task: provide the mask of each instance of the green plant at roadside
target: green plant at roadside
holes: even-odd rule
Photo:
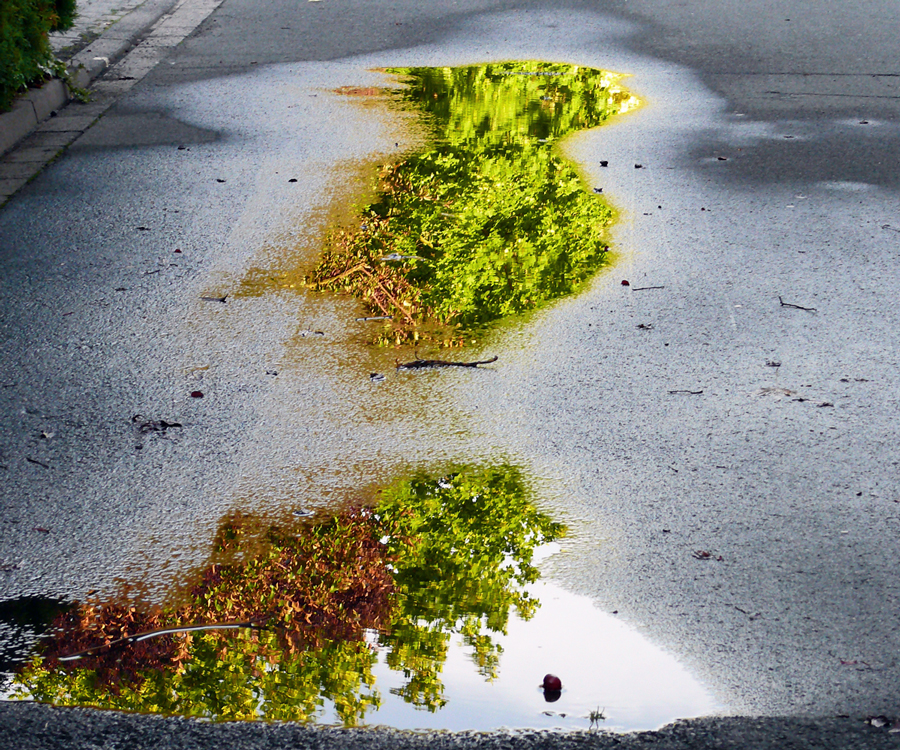
[[[616,75],[574,65],[528,62],[445,68],[390,69],[407,84],[397,95],[405,106],[422,112],[432,135],[432,146],[381,170],[377,199],[362,210],[358,225],[332,234],[313,280],[315,288],[346,291],[360,298],[372,312],[394,318],[380,339],[384,343],[430,338],[448,345],[460,342],[465,333],[492,321],[539,307],[548,301],[573,293],[604,263],[608,247],[604,232],[614,216],[609,206],[586,188],[574,167],[559,155],[555,144],[570,133],[600,125],[611,116],[635,106],[636,100],[615,83]]]
[[[392,692],[422,710],[437,711],[446,701],[440,676],[452,635],[459,634],[471,650],[474,668],[487,680],[496,675],[502,652],[492,636],[504,632],[513,609],[528,620],[539,604],[522,588],[539,577],[531,557],[536,546],[562,533],[562,528],[534,508],[518,470],[505,466],[490,468],[468,467],[438,479],[421,475],[387,488],[375,508],[344,513],[321,524],[271,529],[244,515],[227,519],[216,538],[214,559],[178,607],[147,610],[116,603],[84,603],[58,619],[41,656],[36,657],[15,676],[20,694],[45,702],[222,719],[267,719],[315,721],[329,703],[345,725],[357,725],[383,702],[372,671],[381,649],[388,667],[404,673],[406,683]],[[118,647],[105,646],[128,634],[200,623],[210,624],[252,620],[262,625],[253,629],[168,633]],[[86,649],[91,651],[73,662],[59,659]]]
[[[8,110],[16,94],[24,90],[30,85],[43,80],[52,73],[55,59],[49,43],[49,33],[70,29],[76,16],[76,0],[4,0],[0,5],[0,111]]]

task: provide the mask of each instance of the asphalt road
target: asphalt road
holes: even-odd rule
[[[298,505],[321,507],[406,468],[437,461],[511,458],[540,478],[546,505],[569,524],[572,536],[551,575],[639,629],[688,664],[732,715],[801,717],[900,715],[898,400],[898,109],[900,11],[895,3],[705,2],[391,2],[335,0],[294,4],[229,0],[59,160],[0,211],[2,371],[0,461],[3,467],[0,596],[83,596],[86,591],[112,592],[123,579],[153,598],[203,560],[218,518],[237,506],[278,514]],[[353,198],[360,160],[401,148],[413,137],[396,118],[327,93],[336,86],[378,84],[377,66],[458,63],[510,58],[568,60],[633,74],[627,85],[648,103],[637,112],[568,144],[567,150],[622,211],[614,236],[620,258],[586,292],[518,325],[505,327],[487,343],[502,365],[491,372],[389,381],[375,390],[362,375],[390,368],[394,354],[367,351],[350,302],[321,303],[296,290],[267,288],[268,271],[305,263],[328,217]],[[182,434],[167,440],[139,440],[129,419],[137,413],[184,423]],[[209,293],[232,295],[223,307],[198,300]],[[694,559],[695,550],[708,550],[723,561]],[[301,335],[305,330],[325,330],[324,342]]]

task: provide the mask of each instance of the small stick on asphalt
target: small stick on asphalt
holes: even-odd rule
[[[646,287],[632,287],[632,291],[655,290],[660,289],[664,289],[664,286],[648,286]]]
[[[205,301],[218,302],[222,303],[226,303],[227,295],[221,297],[205,296],[201,296],[199,300]]]
[[[49,465],[40,461],[26,456],[26,461],[30,462],[30,463],[38,465],[46,469],[50,469]]]
[[[781,306],[812,312],[816,312],[816,308],[812,308],[784,302],[781,296],[778,297]]]
[[[703,390],[699,390],[695,391],[691,390],[682,389],[680,390],[669,390],[668,393],[671,394],[682,394],[699,395],[703,393]]]
[[[473,368],[478,366],[492,363],[497,361],[499,357],[495,356],[487,360],[470,362],[456,362],[440,360],[427,360],[417,359],[411,362],[403,364],[398,363],[396,369],[400,370],[413,369],[419,369],[445,367],[466,367]]]

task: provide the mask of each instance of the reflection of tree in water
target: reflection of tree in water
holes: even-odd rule
[[[505,632],[512,607],[527,620],[539,604],[521,589],[539,576],[531,561],[533,548],[562,532],[530,503],[518,470],[468,468],[438,480],[418,476],[389,488],[375,508],[345,513],[324,523],[258,532],[259,524],[246,516],[225,521],[217,539],[216,562],[208,567],[180,606],[146,611],[120,604],[82,603],[58,619],[42,653],[20,671],[15,682],[23,693],[45,702],[232,719],[314,720],[329,700],[345,725],[358,724],[382,702],[372,671],[378,658],[367,632],[387,651],[387,665],[405,674],[405,684],[394,692],[405,701],[433,712],[445,703],[440,676],[451,636],[457,632],[472,649],[475,666],[487,680],[497,673],[501,651],[490,634]],[[257,629],[166,634],[119,647],[93,648],[142,631],[200,623],[250,622],[266,623]],[[92,648],[79,660],[61,662],[59,658]]]
[[[438,674],[445,659],[451,633],[459,633],[473,650],[473,658],[480,673],[489,679],[496,674],[500,650],[488,634],[505,632],[512,607],[528,620],[538,605],[521,587],[538,579],[538,571],[531,563],[533,547],[560,534],[562,529],[529,503],[520,474],[509,466],[499,469],[462,471],[449,479],[435,481],[424,477],[405,482],[387,493],[377,512],[398,532],[387,544],[398,560],[394,577],[398,603],[390,632],[380,635],[380,642],[389,648],[387,663],[411,678],[401,691],[404,700],[433,710],[442,704],[442,687]]]
[[[612,219],[612,210],[584,185],[575,169],[556,152],[555,141],[571,133],[599,125],[610,117],[635,106],[637,100],[615,83],[618,75],[574,65],[528,62],[445,68],[394,69],[408,85],[398,95],[411,107],[426,114],[434,145],[382,170],[377,200],[363,211],[359,225],[333,236],[314,278],[319,288],[342,290],[358,295],[375,313],[394,316],[382,337],[383,342],[418,339],[422,334],[449,344],[460,342],[459,333],[500,318],[528,310],[573,292],[604,263],[607,249],[604,231]]]

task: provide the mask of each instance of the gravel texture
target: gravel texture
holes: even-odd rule
[[[557,750],[645,750],[814,750],[895,750],[900,738],[886,729],[877,729],[855,719],[739,718],[701,719],[675,723],[657,731],[621,735],[595,732],[561,734],[548,732],[486,733],[412,733],[387,730],[351,730],[332,728],[310,728],[293,724],[211,724],[186,719],[104,713],[83,709],[65,709],[32,704],[0,704],[0,743],[23,750],[110,750],[121,748],[167,750],[200,750],[229,747],[233,750],[260,750],[292,748],[299,750]]]

